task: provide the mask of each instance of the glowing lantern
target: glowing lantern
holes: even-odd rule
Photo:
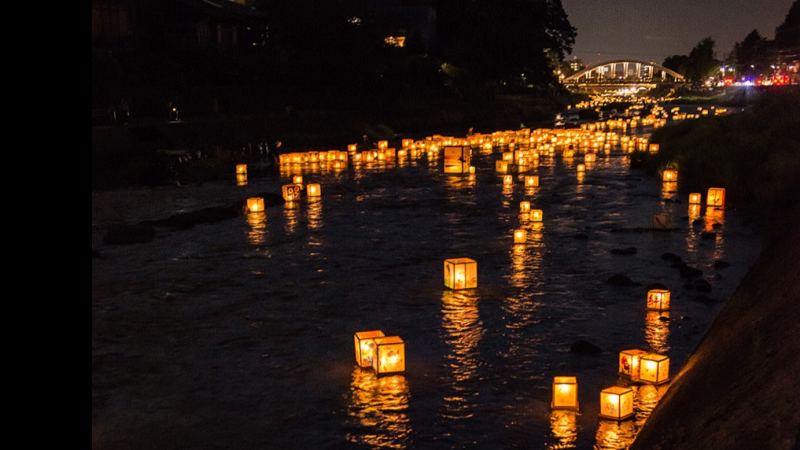
[[[527,238],[527,231],[524,229],[515,229],[514,232],[514,243],[517,244],[523,244],[526,242]]]
[[[582,173],[585,172],[585,165],[581,163],[579,164],[578,164],[576,168],[578,173]]]
[[[658,153],[659,151],[659,144],[654,143],[650,143],[652,144],[649,144],[649,149],[650,153]]]
[[[303,179],[302,175],[297,175],[293,176],[292,182],[297,185],[302,185],[303,183]]]
[[[613,420],[623,420],[633,416],[633,390],[627,387],[612,386],[601,391],[600,396],[600,417]]]
[[[248,184],[248,181],[247,174],[236,174],[236,180],[237,186],[244,186]]]
[[[647,296],[647,310],[664,311],[668,311],[670,308],[670,291],[662,289],[653,289],[648,291]]]
[[[452,290],[477,288],[477,262],[469,258],[455,258],[444,260],[444,285]]]
[[[502,160],[508,162],[512,162],[514,158],[513,157],[513,152],[504,152],[502,155]]]
[[[701,194],[699,193],[690,193],[688,203],[691,205],[699,205],[701,202]]]
[[[535,209],[531,210],[531,220],[534,222],[542,222],[543,218],[543,213],[541,209]]]
[[[401,143],[402,148],[408,148],[413,146],[414,140],[412,139],[403,139],[402,138]]]
[[[591,163],[596,161],[596,155],[593,153],[587,153],[584,157],[584,161],[587,163]]]
[[[471,155],[471,148],[467,146],[449,146],[444,148],[444,173],[454,173],[461,174],[469,171]]]
[[[378,376],[387,374],[405,372],[405,352],[404,341],[398,336],[390,336],[388,337],[378,337],[374,339],[375,349],[372,365],[375,372]]]
[[[538,187],[539,185],[539,177],[535,175],[531,175],[529,176],[525,176],[525,186],[529,188],[532,187]]]
[[[353,153],[357,151],[357,144],[349,144],[347,147],[348,152],[352,152]]]
[[[374,330],[372,331],[366,331],[356,332],[354,335],[355,359],[357,364],[361,367],[372,367],[375,353],[375,338],[384,337],[383,331],[379,330]]]
[[[509,164],[505,161],[499,160],[497,161],[496,162],[496,171],[500,173],[507,173]]]
[[[386,140],[381,140],[377,142],[378,148],[380,150],[389,148],[388,147],[388,141]]]
[[[526,213],[530,212],[530,209],[531,205],[529,201],[521,201],[520,204],[520,212],[522,213]]]
[[[559,409],[578,410],[579,408],[578,393],[578,387],[576,377],[570,376],[555,376],[552,386],[552,394],[551,409]]]
[[[235,170],[236,175],[247,175],[247,165],[245,164],[237,164]]]
[[[321,195],[321,188],[320,184],[315,183],[311,183],[306,186],[307,197],[320,197]]]
[[[673,169],[665,169],[662,173],[662,181],[667,182],[673,182],[677,181],[678,177],[678,171]]]
[[[661,384],[669,381],[669,356],[651,353],[640,357],[640,367],[639,380],[655,384]]]
[[[503,185],[505,186],[509,186],[513,184],[513,176],[511,175],[505,175],[503,178]]]
[[[720,207],[720,208],[725,206],[725,188],[717,188],[713,187],[708,189],[706,201],[706,205],[709,207]]]
[[[474,166],[470,166],[469,169],[469,173],[471,174],[475,174],[476,172],[476,167]]]
[[[627,349],[629,350],[624,350],[619,353],[619,374],[628,377],[633,380],[637,380],[639,378],[640,364],[640,358],[649,353],[639,349]]]
[[[264,199],[261,197],[252,197],[247,199],[247,209],[248,213],[253,213],[264,212]]]
[[[285,201],[290,202],[294,201],[299,200],[301,195],[302,189],[302,185],[291,184],[287,184],[282,186],[282,194]]]

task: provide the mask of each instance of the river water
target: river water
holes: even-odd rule
[[[418,161],[345,170],[339,174],[306,172],[305,179],[322,183],[321,202],[302,201],[294,208],[267,205],[265,218],[238,218],[178,231],[159,229],[153,242],[123,246],[102,246],[102,236],[109,223],[131,223],[243,200],[251,193],[278,190],[287,177],[255,178],[241,188],[230,182],[93,193],[93,248],[101,253],[92,262],[93,445],[102,448],[625,448],[668,387],[637,387],[635,419],[620,423],[598,420],[599,390],[617,383],[617,352],[635,347],[668,354],[675,375],[760,251],[759,242],[731,208],[692,226],[685,198],[663,191],[659,180],[629,169],[628,157],[616,151],[609,156],[601,154],[582,179],[576,178],[575,167],[583,158],[543,158],[537,170],[541,187],[527,193],[520,182],[505,189],[493,166],[498,154],[478,156],[476,177],[443,176],[439,161]],[[378,378],[354,365],[352,336],[355,331],[376,329],[404,338],[407,363],[406,374]],[[442,259],[467,256],[478,261],[478,289],[452,292],[442,286]],[[578,376],[580,413],[550,412],[551,378],[560,375]],[[686,288],[679,272],[660,256],[672,251],[700,270],[713,289],[708,295]],[[512,245],[512,230],[521,226],[517,205],[525,198],[545,213],[542,228],[529,228],[527,245]],[[672,290],[672,311],[662,314],[645,311],[646,285],[660,282]],[[602,355],[571,354],[570,345],[581,338],[603,348]],[[642,286],[618,287],[604,283],[614,273],[624,273]],[[666,232],[636,231],[636,227],[651,227],[656,216],[679,229]],[[636,247],[634,255],[614,255],[612,249]],[[705,228],[719,231],[711,240],[700,236]],[[714,269],[717,258],[731,263],[730,268]]]

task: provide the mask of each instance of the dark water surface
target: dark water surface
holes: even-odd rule
[[[245,188],[222,182],[195,186],[93,193],[93,246],[102,256],[93,259],[93,440],[95,448],[470,448],[619,448],[629,443],[667,387],[637,387],[637,418],[620,424],[597,420],[599,390],[617,383],[617,351],[637,347],[668,354],[675,375],[724,302],[698,301],[700,295],[724,301],[732,292],[761,248],[732,209],[706,223],[691,226],[684,193],[670,201],[658,180],[629,169],[626,155],[599,156],[579,183],[574,168],[583,159],[543,158],[538,170],[542,187],[527,193],[520,182],[505,190],[493,166],[498,155],[480,155],[476,178],[446,176],[424,158],[410,164],[346,170],[339,174],[306,174],[306,180],[323,183],[321,202],[301,201],[296,209],[268,205],[265,221],[243,217],[181,231],[159,230],[153,242],[127,246],[101,246],[105,225],[116,221],[135,222],[245,199],[250,192],[278,191],[281,179],[252,179]],[[352,334],[373,328],[401,336],[406,342],[406,375],[379,378],[354,366]],[[478,260],[479,288],[451,293],[442,286],[442,259],[466,256]],[[581,408],[579,414],[550,411],[551,381],[555,375],[577,375]],[[528,245],[513,246],[511,234],[520,224],[517,204],[525,198],[544,211],[544,226],[529,229]],[[660,256],[671,251],[701,271],[714,290],[707,294],[685,288],[679,272]],[[660,315],[645,311],[646,284],[662,283],[672,290],[672,311]],[[678,232],[637,232],[630,229],[652,226],[654,214],[667,213]],[[597,356],[571,354],[570,345],[582,338],[605,350]],[[625,273],[642,286],[618,287],[604,283],[611,274]],[[611,249],[637,247],[635,255],[613,255]],[[706,227],[720,231],[712,240],[700,237]],[[730,268],[714,269],[716,258],[732,263]]]

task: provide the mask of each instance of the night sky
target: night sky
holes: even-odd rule
[[[665,57],[674,54],[687,54],[698,41],[709,35],[716,41],[717,59],[722,59],[730,52],[735,42],[740,41],[754,28],[769,39],[774,38],[774,29],[783,22],[793,0],[561,0],[572,26],[577,27],[577,37],[573,53],[587,64],[628,57],[661,63]]]

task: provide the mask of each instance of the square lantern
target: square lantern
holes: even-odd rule
[[[619,353],[619,374],[625,376],[626,376],[632,380],[636,380],[639,378],[640,366],[640,358],[649,353],[639,349],[627,349],[629,350],[624,350]]]
[[[534,222],[542,222],[543,220],[543,213],[541,209],[534,209],[530,211],[531,216],[531,220]]]
[[[556,409],[579,410],[578,391],[578,387],[576,377],[572,376],[556,376],[553,381],[552,388],[552,395],[551,408]]]
[[[414,140],[412,139],[403,139],[402,138],[401,143],[402,148],[408,148],[413,146]]]
[[[713,187],[708,189],[706,204],[709,207],[725,207],[725,195],[726,191],[725,188],[719,188]]]
[[[469,258],[454,258],[444,260],[444,285],[452,290],[477,288],[477,262]]]
[[[585,172],[585,166],[583,163],[579,163],[576,168],[576,169],[578,173],[582,173]]]
[[[701,194],[699,193],[690,193],[689,196],[688,203],[691,205],[699,205],[701,202]]]
[[[249,183],[248,182],[247,174],[236,174],[236,182],[237,186],[245,186]]]
[[[388,147],[388,141],[386,140],[379,140],[377,143],[378,149],[387,149]]]
[[[471,148],[467,146],[448,146],[444,148],[444,173],[451,173],[460,174],[469,172],[471,156]]]
[[[514,243],[517,244],[522,244],[526,243],[527,239],[527,231],[524,229],[515,229],[514,232]]]
[[[652,144],[649,144],[649,149],[650,153],[658,153],[659,151],[659,144],[654,143],[650,143]]]
[[[506,186],[511,186],[513,183],[513,176],[511,175],[504,175],[503,178],[503,185]]]
[[[653,353],[648,354],[640,357],[639,381],[642,381],[654,384],[662,384],[669,381],[669,357],[665,355],[661,355]]]
[[[539,185],[539,177],[536,175],[528,175],[530,176],[525,176],[525,187],[529,188],[534,187],[538,187]]]
[[[293,184],[300,185],[304,184],[303,183],[303,179],[302,175],[295,175],[292,180]]]
[[[522,213],[526,213],[530,212],[531,208],[531,204],[530,201],[521,201],[519,205],[520,212]]]
[[[290,202],[299,200],[301,196],[302,189],[302,185],[292,184],[287,184],[282,186],[282,194],[285,201]]]
[[[469,172],[472,176],[473,175],[476,173],[476,167],[474,166],[470,166],[469,168]]]
[[[370,331],[366,331],[356,332],[354,335],[355,359],[357,364],[361,367],[372,367],[376,344],[375,343],[375,338],[384,337],[383,331],[379,330],[374,330]]]
[[[252,197],[247,199],[247,209],[248,213],[255,213],[264,212],[264,199],[261,197]]]
[[[646,306],[648,310],[663,311],[668,311],[670,308],[670,291],[663,289],[652,289],[647,292],[647,299]]]
[[[247,175],[247,165],[245,164],[237,164],[236,167],[236,175]]]
[[[320,197],[321,195],[321,188],[320,184],[316,183],[311,183],[306,186],[306,192],[308,197]]]
[[[405,372],[405,352],[404,341],[398,336],[390,336],[388,337],[378,337],[374,339],[375,347],[375,353],[372,362],[372,366],[377,376],[388,374]]]
[[[348,152],[356,152],[357,148],[357,144],[348,144],[347,148]]]
[[[496,172],[501,173],[506,173],[508,172],[509,164],[507,161],[497,160],[496,163]]]
[[[662,181],[667,182],[676,182],[678,179],[678,171],[674,169],[664,169],[662,173]]]
[[[600,412],[599,417],[614,420],[623,420],[633,416],[633,390],[627,387],[613,386],[600,391]]]
[[[593,153],[587,153],[584,157],[585,164],[586,163],[591,163],[596,161],[596,155]]]

